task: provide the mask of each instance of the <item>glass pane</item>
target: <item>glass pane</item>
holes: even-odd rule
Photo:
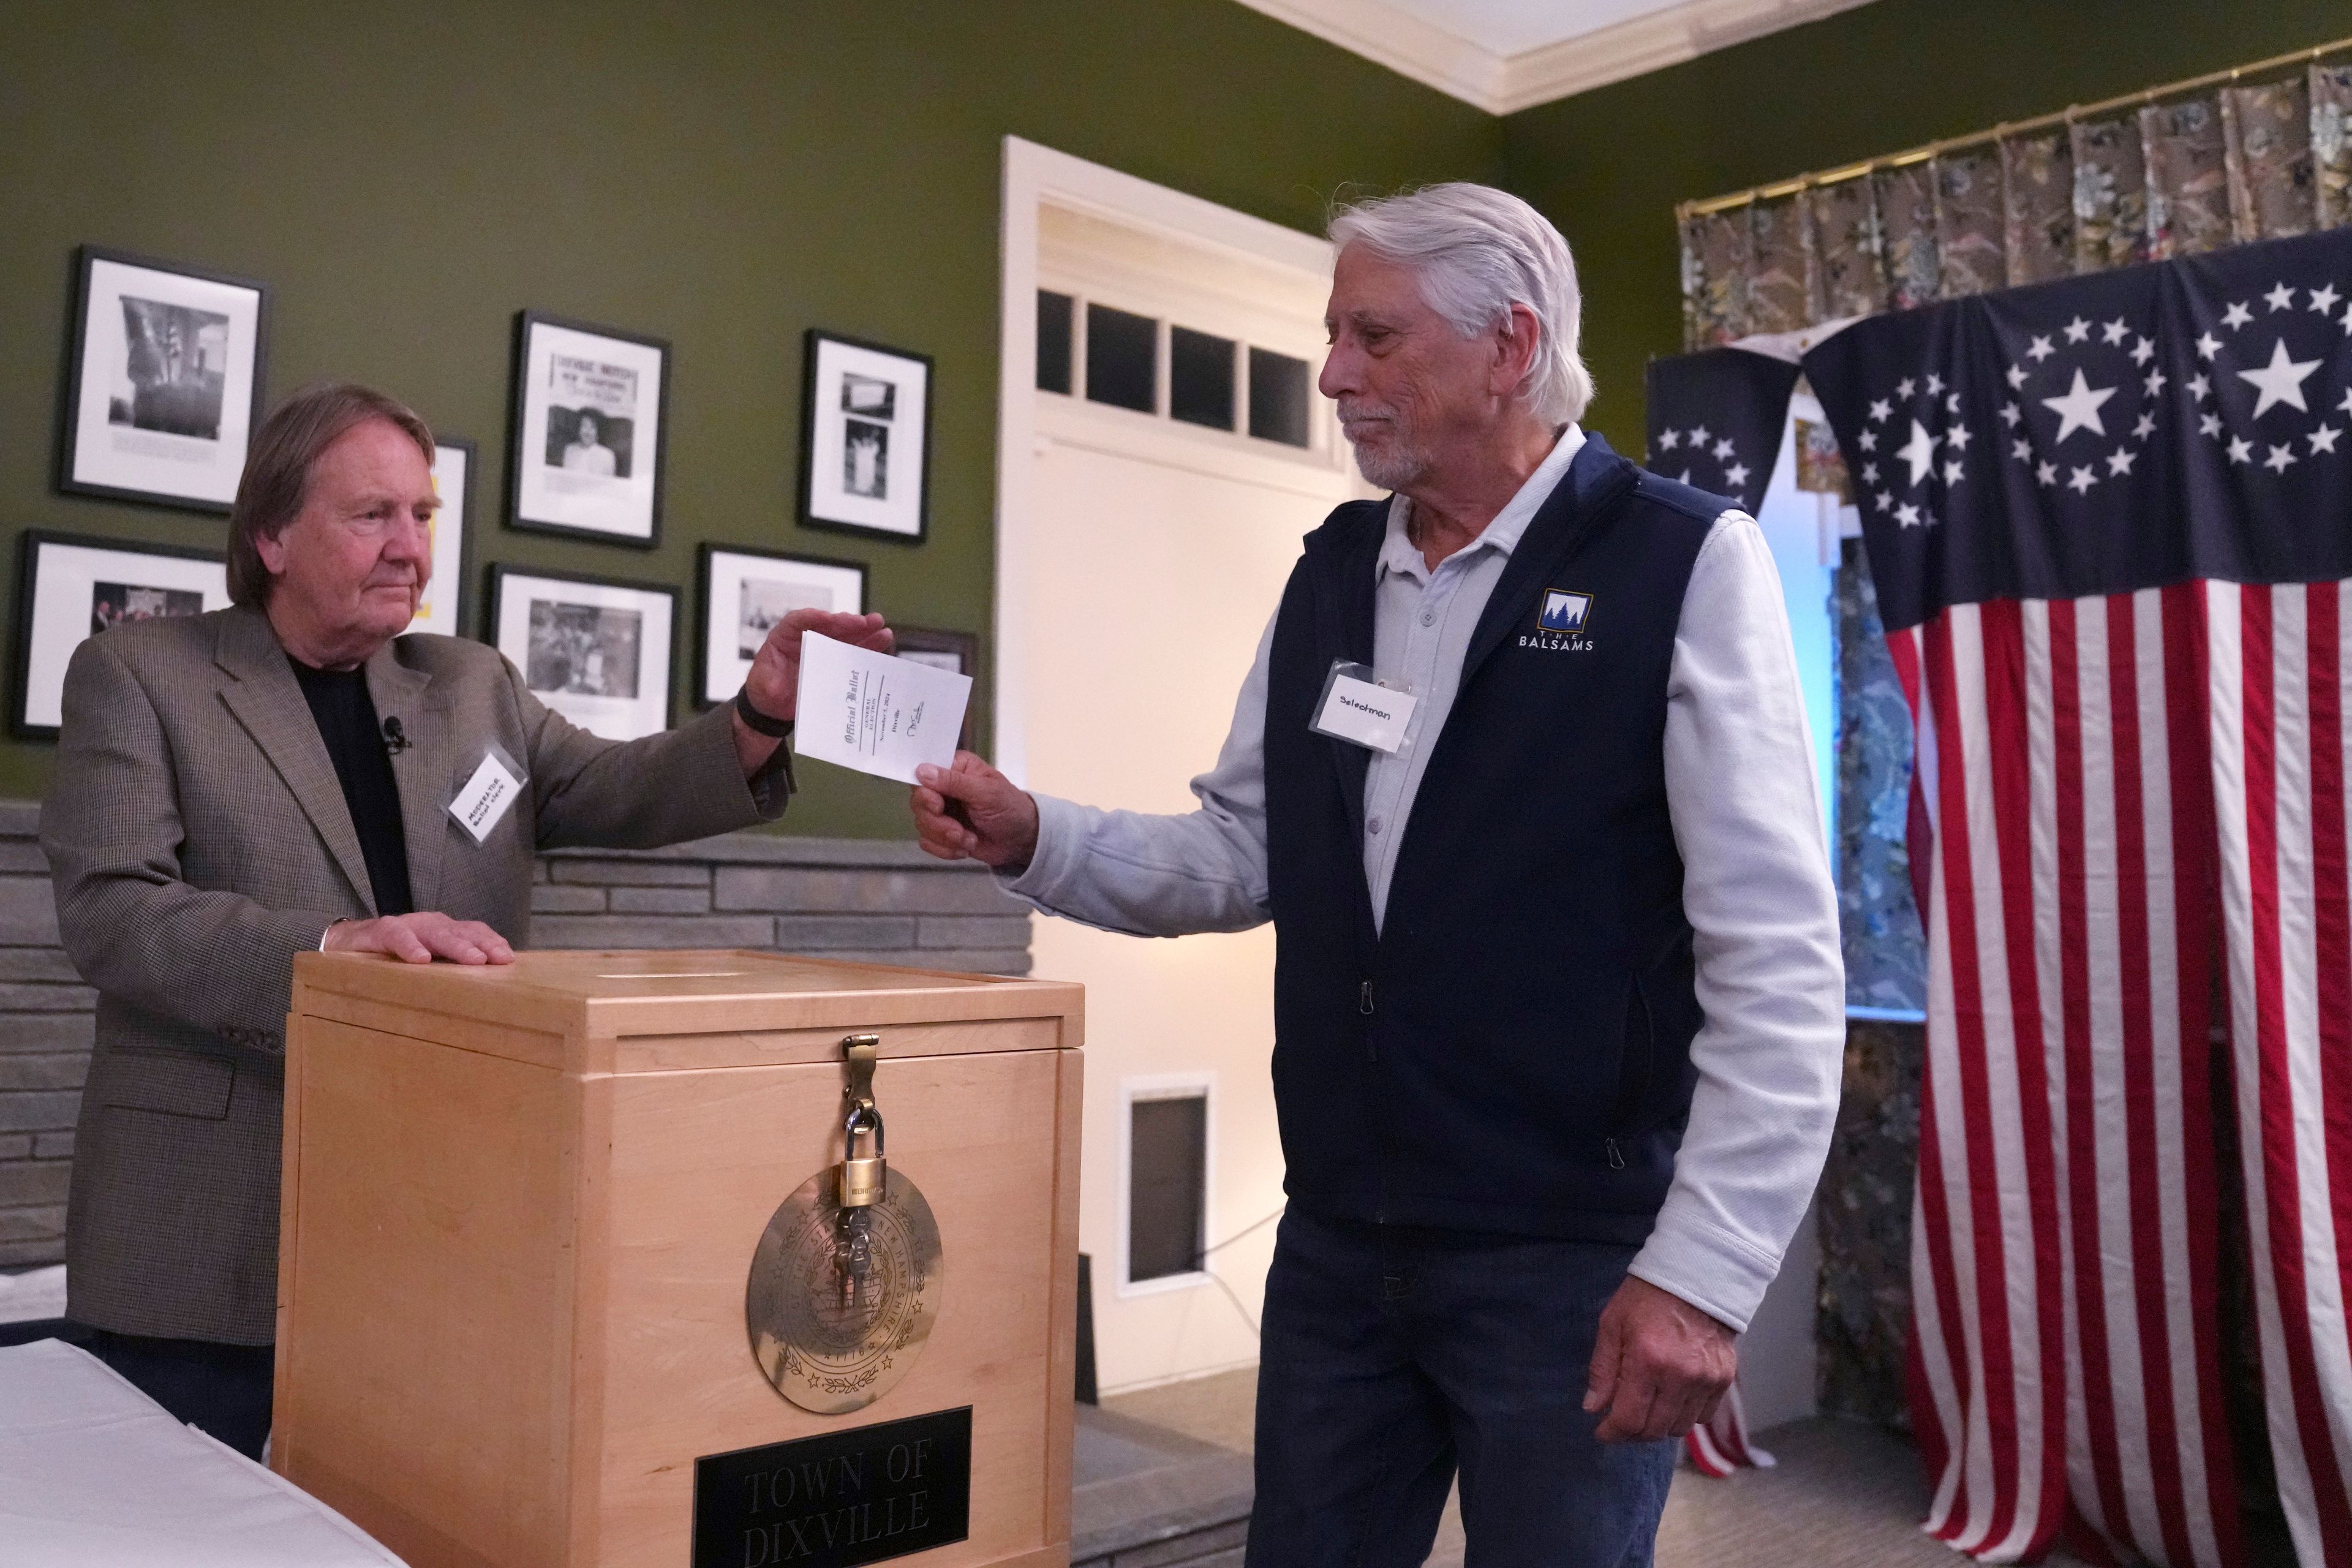
[[[1039,289],[1037,296],[1036,389],[1066,395],[1072,391],[1072,364],[1074,300],[1067,295]]]
[[[1205,1096],[1131,1101],[1129,1263],[1131,1282],[1195,1272],[1201,1268],[1203,1245],[1206,1118]]]
[[[1171,416],[1176,419],[1230,431],[1234,427],[1234,342],[1178,326],[1171,331]]]
[[[1308,422],[1309,365],[1304,361],[1253,346],[1249,352],[1250,404],[1249,435],[1301,447],[1309,446]]]
[[[1087,352],[1087,396],[1093,401],[1147,413],[1156,413],[1156,322],[1153,319],[1089,302]]]

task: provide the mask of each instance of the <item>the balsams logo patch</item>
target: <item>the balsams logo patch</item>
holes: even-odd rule
[[[1518,636],[1518,647],[1549,651],[1585,652],[1593,647],[1589,629],[1594,595],[1584,592],[1553,588],[1545,591],[1534,630]]]
[[[1592,601],[1591,595],[1558,589],[1549,589],[1546,593],[1538,621],[1538,630],[1555,633],[1576,633],[1585,630]]]

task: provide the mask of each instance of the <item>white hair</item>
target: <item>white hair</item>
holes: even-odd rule
[[[1496,188],[1455,181],[1335,207],[1326,235],[1339,249],[1354,244],[1416,272],[1423,300],[1466,339],[1486,332],[1507,319],[1513,304],[1528,308],[1539,325],[1537,353],[1520,390],[1531,412],[1549,424],[1579,420],[1594,395],[1592,378],[1578,353],[1581,300],[1570,248],[1555,226],[1522,199]]]

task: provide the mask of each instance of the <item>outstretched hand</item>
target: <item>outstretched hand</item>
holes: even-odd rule
[[[790,720],[795,716],[803,637],[811,632],[856,647],[887,654],[895,648],[895,636],[879,614],[856,615],[804,608],[790,612],[770,630],[756,655],[745,684],[751,707],[772,720]]]
[[[1738,1360],[1733,1330],[1693,1304],[1639,1278],[1628,1276],[1607,1305],[1600,1320],[1583,1406],[1587,1413],[1607,1412],[1595,1435],[1601,1441],[1639,1441],[1682,1435],[1711,1417],[1736,1374]]]
[[[1034,800],[982,758],[970,752],[958,752],[950,769],[919,765],[910,804],[922,849],[945,860],[976,859],[996,869],[1024,868],[1035,851],[1040,822]]]

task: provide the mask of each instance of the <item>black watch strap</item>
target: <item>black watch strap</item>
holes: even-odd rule
[[[793,722],[791,719],[777,720],[761,712],[750,702],[747,687],[740,689],[733,702],[737,714],[748,727],[759,734],[779,740],[788,738],[793,731]]]

